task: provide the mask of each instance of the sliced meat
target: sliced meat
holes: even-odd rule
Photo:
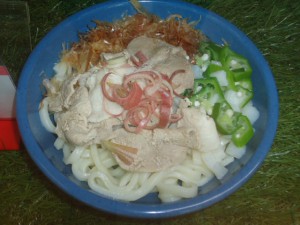
[[[128,53],[133,56],[138,53],[143,55],[147,60],[141,67],[142,70],[154,70],[166,75],[170,78],[173,73],[182,69],[183,73],[178,73],[173,80],[174,87],[176,92],[180,94],[186,89],[193,87],[194,81],[194,76],[190,62],[188,61],[188,57],[186,53],[183,48],[173,46],[165,42],[158,39],[150,38],[145,36],[141,36],[132,40],[129,44],[127,48]]]
[[[62,111],[62,101],[61,94],[59,91],[59,83],[58,85],[55,81],[55,79],[50,80],[46,79],[43,80],[43,85],[46,89],[46,94],[48,98],[49,107],[49,111],[54,112],[58,112]]]
[[[89,95],[88,91],[86,87],[79,87],[77,91],[73,93],[73,94],[69,99],[69,103],[68,101],[70,111],[74,111],[77,113],[82,115],[83,116],[87,117],[91,114],[92,110],[92,106],[90,101],[89,100]]]
[[[188,152],[192,150],[197,150],[204,152],[214,151],[219,149],[220,141],[218,133],[213,119],[206,115],[204,110],[193,108],[181,108],[183,118],[178,122],[178,126],[175,128],[159,129],[158,128],[151,131],[145,130],[137,134],[128,132],[123,129],[116,130],[114,133],[116,137],[104,142],[104,147],[112,151],[119,165],[124,169],[129,171],[152,172],[159,171],[181,163],[185,159]]]
[[[123,129],[115,130],[115,137],[107,141],[102,142],[104,147],[112,151],[119,165],[124,169],[129,171],[150,172],[160,171],[175,165],[179,164],[184,161],[188,152],[195,143],[191,143],[191,140],[195,140],[195,132],[189,128],[177,128],[173,129],[154,129],[153,131],[145,130],[138,134],[128,132]]]
[[[66,141],[72,145],[76,145],[81,146],[86,145],[92,143],[93,139],[95,138],[97,134],[97,130],[96,129],[92,127],[92,125],[88,123],[87,118],[81,114],[75,111],[65,111],[67,112],[60,113],[60,114],[57,118],[56,134],[61,138]]]
[[[90,123],[86,117],[76,111],[67,111],[60,114],[57,118],[57,124],[55,132],[58,136],[72,145],[85,146],[92,144],[96,144],[101,143],[101,141],[115,137],[114,133],[115,127],[119,127],[121,125],[121,121],[115,118],[110,118],[102,121],[98,123]]]
[[[103,109],[102,99],[103,97],[99,83],[103,74],[91,73],[87,73],[68,78],[62,85],[61,95],[56,97],[56,102],[61,104],[62,110],[56,114],[56,124],[57,122],[56,131],[57,135],[70,143],[70,144],[82,146],[97,143],[104,139],[110,138],[113,130],[113,125],[120,124],[120,120],[114,118],[110,118],[110,115],[106,113]]]
[[[71,77],[63,82],[60,92],[61,92],[61,96],[63,101],[63,108],[65,109],[67,109],[79,100],[77,99],[81,97],[79,95],[78,97],[77,91],[79,88],[85,86],[82,84],[86,82],[86,75],[84,74],[79,74],[79,75]]]
[[[111,117],[110,113],[115,114],[122,112],[123,108],[115,103],[109,102],[105,104],[103,95],[100,83],[103,76],[109,72],[113,73],[110,82],[115,83],[121,83],[124,76],[132,71],[147,70],[152,70],[158,73],[165,74],[170,78],[175,72],[182,71],[171,80],[173,87],[177,93],[182,93],[185,89],[193,87],[194,77],[186,52],[180,47],[176,47],[159,40],[142,36],[134,39],[128,46],[126,54],[135,55],[139,52],[143,65],[137,68],[127,63],[120,67],[104,68],[93,68],[86,73],[70,76],[62,82],[58,91],[55,86],[51,86],[46,82],[48,92],[51,93],[51,99],[52,108],[56,114],[56,120],[57,124],[56,131],[57,135],[68,142],[72,145],[85,146],[92,144],[101,144],[108,149],[112,151],[117,161],[122,168],[131,171],[153,172],[163,170],[172,166],[179,164],[184,161],[188,152],[193,149],[197,149],[201,151],[209,151],[216,148],[218,142],[218,135],[216,131],[214,121],[201,111],[187,108],[181,108],[181,112],[183,117],[175,128],[147,130],[137,134],[128,132],[122,127],[122,121]],[[107,55],[107,57],[112,57],[115,55]]]

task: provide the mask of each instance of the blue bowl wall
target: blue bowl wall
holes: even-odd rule
[[[47,177],[68,194],[90,206],[109,212],[132,217],[170,217],[202,209],[211,205],[223,199],[232,193],[250,178],[262,163],[272,143],[276,130],[278,115],[278,101],[276,89],[272,74],[267,63],[259,51],[247,36],[227,21],[215,14],[202,8],[186,3],[178,1],[165,1],[153,0],[151,1],[141,1],[148,11],[164,18],[172,14],[180,14],[191,21],[200,21],[196,27],[202,31],[214,42],[220,43],[224,40],[231,45],[232,49],[248,58],[253,68],[254,103],[260,112],[260,117],[254,126],[256,130],[254,138],[249,144],[247,151],[244,157],[229,165],[229,174],[221,181],[213,180],[201,189],[201,194],[195,198],[172,203],[160,204],[155,194],[151,194],[138,201],[130,203],[115,201],[95,193],[89,190],[86,183],[77,181],[72,174],[70,168],[62,162],[62,152],[55,149],[53,143],[56,137],[45,130],[42,126],[39,118],[38,109],[42,96],[42,79],[52,77],[54,64],[58,62],[63,43],[71,43],[78,40],[77,32],[86,32],[88,27],[94,27],[93,20],[112,21],[119,19],[123,15],[131,15],[137,13],[128,1],[112,1],[102,4],[93,6],[78,13],[68,18],[52,30],[36,47],[30,56],[22,72],[17,92],[17,118],[24,143],[34,161]]]

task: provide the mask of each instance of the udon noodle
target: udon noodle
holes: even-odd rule
[[[229,140],[225,136],[222,140],[221,147],[217,154],[211,153],[211,155],[194,150],[190,152],[184,162],[180,164],[163,171],[151,173],[143,172],[130,172],[121,168],[116,161],[111,152],[103,148],[99,145],[94,144],[87,147],[77,146],[72,146],[61,139],[57,138],[54,144],[55,148],[63,151],[64,158],[63,160],[66,165],[71,165],[73,174],[78,180],[87,182],[90,188],[96,192],[115,199],[130,201],[134,201],[143,197],[152,192],[158,192],[158,196],[162,202],[170,202],[179,200],[183,198],[192,198],[198,194],[198,188],[206,184],[218,173],[221,177],[227,172],[226,166],[234,160],[234,157],[241,157],[245,151],[245,148],[239,150],[230,154],[225,152],[225,147]],[[50,132],[54,132],[53,128],[55,127],[51,120],[48,110],[47,97],[43,101],[43,107],[40,108],[40,116],[43,126]],[[203,161],[203,156],[207,158],[210,157],[214,159],[206,159],[211,168]],[[213,165],[209,164],[210,160]]]

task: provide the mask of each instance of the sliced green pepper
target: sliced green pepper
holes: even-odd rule
[[[232,136],[232,140],[234,144],[238,147],[241,147],[246,145],[254,135],[254,130],[250,121],[247,116],[241,115],[238,118],[237,123],[238,128],[233,132]]]
[[[216,44],[212,42],[208,41],[209,42],[205,42],[201,43],[200,50],[203,54],[207,54],[209,55],[211,60],[221,61],[220,60],[220,54],[222,50],[222,46]]]
[[[221,134],[229,135],[234,133],[233,132],[237,129],[237,119],[240,114],[240,113],[233,111],[233,110],[229,104],[225,101],[221,103],[216,103],[214,106],[212,116],[215,121],[217,129]]]
[[[203,74],[204,77],[210,77],[211,74],[216,72],[224,70],[225,69],[221,66],[216,64],[211,63],[207,68],[205,72]]]
[[[247,89],[239,85],[235,86],[237,87],[237,94],[240,99],[241,97],[241,101],[240,108],[243,108],[253,97],[253,91]]]
[[[222,66],[212,63],[211,63],[203,74],[204,77],[216,77],[218,80],[218,77],[217,76],[213,76],[217,73],[215,72],[224,71],[226,74],[226,79],[228,83],[228,88],[234,90],[236,90],[236,87],[234,78],[232,73],[226,68]]]
[[[212,117],[214,118],[217,128],[217,129],[221,134],[228,135],[232,135],[232,140],[235,145],[239,147],[241,147],[247,144],[253,136],[254,134],[254,130],[250,121],[247,116],[243,115],[240,113],[233,111],[229,104],[225,101],[221,103],[216,103],[213,109],[213,112]]]
[[[250,91],[254,91],[253,90],[252,80],[248,78],[244,78],[246,79],[243,79],[234,83],[236,84],[234,85],[238,86],[238,85]]]
[[[248,117],[239,112],[233,110],[232,106],[225,100],[222,89],[225,91],[233,92],[233,97],[236,98],[231,104],[237,104],[242,109],[253,97],[253,88],[251,79],[252,69],[247,59],[230,49],[228,45],[223,46],[210,42],[203,42],[200,48],[200,52],[204,54],[208,54],[210,63],[203,74],[204,78],[195,80],[193,93],[190,99],[193,105],[196,106],[200,105],[204,107],[207,112],[211,110],[211,115],[215,122],[218,130],[221,134],[228,135],[232,135],[232,141],[236,146],[241,147],[247,144],[254,134],[254,130]],[[204,59],[206,60],[208,56],[199,57],[199,63],[204,63]],[[226,82],[224,78],[224,73],[216,73],[223,70],[226,74]],[[211,61],[218,61],[218,64],[215,63]],[[222,88],[220,85],[221,82]]]
[[[206,56],[204,56],[204,53],[202,56],[198,55],[195,56],[195,59],[196,65],[201,66],[199,67],[208,66],[210,63],[210,59],[208,55]]]
[[[213,91],[222,97],[223,100],[224,98],[223,93],[221,88],[216,78],[215,77],[211,77],[209,78],[205,78],[195,79],[194,82],[194,92],[196,95],[199,91],[199,87],[201,90],[204,89],[206,87],[211,87]]]
[[[238,81],[246,78],[250,78],[252,73],[252,69],[250,65],[250,64],[246,58],[230,49],[231,48],[227,45],[224,46],[218,45],[212,42],[205,42],[200,46],[200,50],[204,55],[205,53],[209,55],[211,60],[213,60],[220,61],[224,67],[228,70],[232,72],[235,81]]]
[[[207,78],[195,79],[194,84],[194,94],[190,97],[190,101],[191,101],[193,106],[203,106],[204,108],[207,112],[212,111],[213,106],[215,102],[219,102],[224,101],[224,96],[221,88],[216,78],[212,77],[213,78]]]
[[[228,82],[228,88],[233,90],[236,91],[237,89],[235,83],[234,74],[230,71],[227,69],[225,69],[226,73],[226,77]]]
[[[238,54],[232,50],[231,50],[229,46],[224,46],[220,54],[220,60],[223,66],[227,68],[227,70],[231,71],[235,80],[235,81],[239,81],[243,79],[248,78],[250,79],[252,74],[252,69],[247,59],[241,55]]]

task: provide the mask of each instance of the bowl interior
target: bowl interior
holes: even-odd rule
[[[254,102],[260,113],[260,117],[254,126],[256,131],[254,136],[247,148],[247,152],[240,160],[236,160],[228,166],[230,172],[222,181],[213,180],[202,188],[198,197],[173,203],[160,204],[155,194],[151,194],[138,201],[130,203],[115,201],[90,191],[86,183],[77,181],[72,174],[70,167],[65,165],[62,160],[62,152],[55,149],[53,143],[56,137],[45,130],[42,126],[39,118],[38,109],[42,96],[42,79],[52,77],[54,64],[58,62],[63,43],[71,43],[78,40],[77,32],[84,32],[95,24],[91,20],[114,21],[124,16],[137,13],[128,1],[112,1],[90,7],[66,19],[45,36],[31,54],[22,72],[19,82],[17,97],[17,117],[23,140],[29,153],[35,162],[47,177],[67,193],[79,200],[93,207],[110,212],[133,217],[168,217],[198,210],[206,207],[226,197],[242,185],[259,167],[266,155],[271,145],[276,130],[278,113],[278,103],[276,89],[272,74],[264,58],[255,46],[247,36],[227,21],[211,12],[196,6],[187,3],[176,1],[161,1],[151,0],[149,1],[141,1],[148,11],[165,18],[172,14],[180,14],[191,21],[196,21],[200,20],[196,27],[200,29],[211,39],[215,42],[220,43],[224,40],[231,45],[232,49],[248,58],[253,68]]]

